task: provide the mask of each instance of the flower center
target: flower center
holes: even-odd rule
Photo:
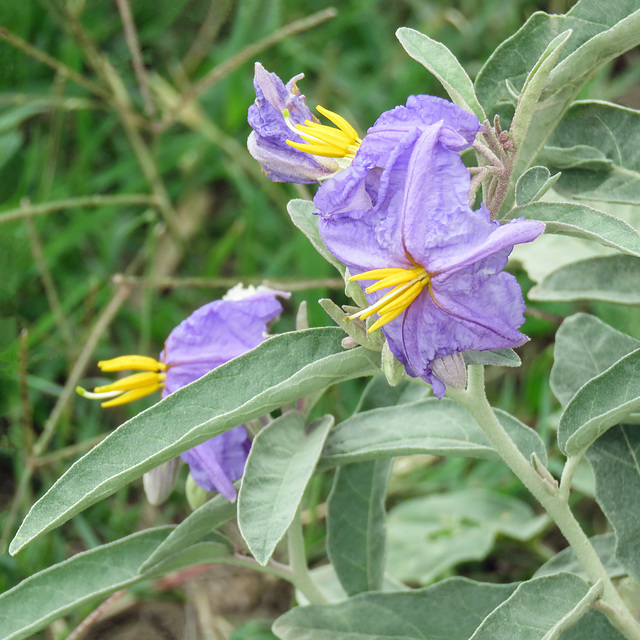
[[[350,320],[358,318],[365,319],[376,313],[379,317],[368,329],[368,333],[371,333],[394,319],[409,307],[425,286],[429,284],[431,276],[422,266],[417,266],[412,269],[392,268],[375,269],[350,277],[349,281],[368,280],[379,280],[365,289],[366,294],[390,287],[394,288],[372,305],[356,313],[346,317],[345,320]]]
[[[129,370],[140,370],[144,373],[138,373],[127,376],[108,385],[96,387],[92,393],[80,387],[76,388],[77,393],[84,397],[91,399],[111,399],[101,403],[101,407],[112,407],[130,402],[151,394],[163,387],[166,374],[167,364],[150,357],[135,355],[127,355],[108,360],[97,362],[102,372],[111,372]]]
[[[362,141],[353,127],[341,116],[318,105],[317,110],[333,123],[335,127],[324,125],[307,120],[302,124],[293,125],[287,109],[283,113],[287,126],[306,141],[306,144],[287,140],[287,144],[301,151],[314,155],[332,158],[348,158],[353,159]]]

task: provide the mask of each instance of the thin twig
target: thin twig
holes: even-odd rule
[[[115,284],[126,284],[134,287],[157,288],[180,288],[184,287],[205,288],[229,288],[241,282],[248,285],[263,285],[292,292],[301,291],[317,288],[340,289],[344,287],[344,281],[340,278],[328,278],[301,280],[297,279],[269,279],[262,277],[248,277],[234,278],[230,277],[212,278],[148,278],[116,274],[111,278]]]
[[[83,453],[92,448],[104,439],[111,432],[105,432],[87,440],[57,450],[49,454],[36,458],[32,458],[29,462],[30,466],[34,468],[45,466],[73,457],[78,454]]]
[[[66,406],[74,394],[75,389],[90,359],[99,339],[131,291],[130,287],[124,285],[119,287],[95,323],[72,369],[60,395],[44,426],[43,430],[33,448],[31,458],[39,458],[45,450],[54,434],[59,420]],[[14,495],[10,509],[4,524],[4,528],[0,544],[0,552],[4,552],[10,535],[13,531],[19,508],[34,471],[34,467],[29,463],[24,470]]]
[[[69,401],[74,395],[75,389],[87,366],[100,338],[120,308],[131,292],[131,288],[123,283],[117,290],[95,323],[76,361],[71,370],[61,393],[49,417],[45,423],[43,430],[33,449],[33,455],[37,457],[43,454],[53,435],[63,411]]]
[[[46,53],[34,47],[29,43],[18,36],[12,33],[4,27],[0,27],[0,38],[28,55],[34,59],[54,69],[57,73],[83,87],[92,93],[107,100],[110,98],[109,93],[104,89],[58,60]]]
[[[26,216],[24,220],[27,231],[31,252],[42,282],[45,292],[45,294],[61,336],[68,347],[73,347],[73,342],[72,334],[63,311],[53,278],[45,259],[44,253],[38,232],[32,219]],[[25,204],[29,204],[27,200],[23,200]]]
[[[199,66],[207,54],[214,40],[231,8],[232,4],[232,0],[210,0],[210,6],[207,15],[192,44],[183,59],[181,65],[186,73],[193,73]]]
[[[124,589],[114,593],[106,600],[94,611],[81,622],[72,632],[68,637],[67,640],[76,640],[87,631],[90,626],[98,619],[111,604],[123,596],[128,591]]]
[[[161,132],[173,124],[181,110],[201,94],[213,86],[237,67],[246,61],[251,59],[259,53],[285,39],[314,27],[323,22],[336,16],[337,10],[331,7],[289,24],[277,30],[268,36],[253,44],[248,46],[244,50],[215,67],[201,80],[197,83],[184,95],[179,103],[164,118],[157,126],[157,131]]]
[[[17,220],[69,209],[79,209],[88,207],[139,205],[158,205],[157,197],[144,194],[124,194],[120,195],[96,195],[71,198],[34,205],[27,201],[19,208],[0,212],[0,224]]]
[[[150,95],[146,74],[142,58],[135,25],[128,0],[116,0],[123,25],[126,41],[131,54],[134,69],[145,107],[145,112],[147,116],[155,116],[155,108]]]

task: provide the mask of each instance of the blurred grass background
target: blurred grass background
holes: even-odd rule
[[[321,296],[342,300],[342,291],[327,286],[336,275],[294,228],[285,212],[286,201],[312,191],[269,182],[246,151],[246,110],[253,100],[253,61],[258,60],[285,80],[302,71],[306,76],[299,86],[311,107],[319,104],[343,114],[363,133],[381,112],[405,101],[412,92],[445,96],[438,82],[404,53],[393,33],[400,25],[415,28],[448,45],[473,78],[492,51],[535,11],[565,12],[573,3],[561,0],[346,0],[336,4],[337,14],[323,13],[312,27],[301,22],[288,34],[282,28],[330,8],[331,2],[302,0],[43,0],[5,3],[0,11],[0,498],[2,545],[6,544],[27,509],[77,457],[110,430],[157,399],[151,398],[108,411],[71,393],[78,382],[89,388],[100,381],[94,362],[126,353],[157,354],[170,330],[196,308],[219,296],[237,280],[256,283],[266,279],[291,287],[295,291],[274,331],[292,330],[298,305],[306,299],[312,327],[331,323],[316,303]],[[100,503],[14,557],[0,555],[0,591],[78,551],[116,539],[141,528],[176,521],[185,514],[181,487],[161,510],[146,505],[138,484]],[[526,420],[541,412],[540,427],[550,443],[548,418],[555,406],[548,387],[554,320],[575,310],[577,305],[540,306],[523,331],[540,339],[523,352],[524,368],[501,375],[494,387],[495,402]],[[409,473],[392,487],[396,495],[461,487],[465,478],[478,485],[520,492],[502,468],[463,460]],[[330,393],[326,403],[344,416],[355,408],[362,385],[356,381]],[[611,67],[593,83],[592,96],[614,99],[629,89]],[[145,80],[138,79],[121,12],[130,7]],[[322,526],[312,529],[312,550],[322,539]],[[325,487],[320,479],[314,495],[321,501]]]

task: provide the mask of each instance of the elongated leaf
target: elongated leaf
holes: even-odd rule
[[[550,172],[546,167],[540,166],[535,166],[530,168],[521,175],[517,181],[515,189],[515,194],[516,206],[522,206],[538,200],[556,183],[560,176],[560,172],[552,176]]]
[[[292,221],[297,228],[304,233],[318,253],[323,256],[326,260],[340,271],[343,276],[345,272],[345,268],[328,250],[324,244],[320,236],[318,224],[318,216],[314,215],[315,207],[314,203],[310,200],[294,199],[288,202],[287,209]]]
[[[274,633],[283,640],[383,640],[467,640],[483,619],[513,593],[516,585],[501,585],[476,583],[464,578],[453,578],[423,589],[391,593],[368,593],[359,595],[337,604],[297,607],[275,621],[273,628]]]
[[[624,636],[612,626],[604,615],[597,611],[589,611],[579,621],[561,634],[561,640],[625,640]]]
[[[521,147],[514,172],[515,176],[521,175],[536,158],[568,108],[587,81],[594,77],[606,63],[640,43],[640,11],[635,0],[624,0],[614,3],[595,3],[590,0],[583,0],[575,5],[567,15],[550,15],[541,12],[533,14],[520,30],[496,49],[476,78],[476,95],[488,114],[505,111],[503,103],[513,101],[506,80],[520,92],[529,73],[551,41],[559,34],[571,28],[572,34],[562,49],[557,66],[551,71],[544,88],[544,99],[537,103],[526,137]],[[513,192],[509,192],[504,207],[509,209],[513,200]]]
[[[391,510],[388,519],[388,560],[387,571],[396,578],[405,582],[428,584],[444,572],[462,562],[484,559],[494,546],[496,535],[501,534],[521,540],[529,539],[538,533],[547,523],[546,516],[536,517],[531,507],[518,499],[483,490],[470,490],[406,500]]]
[[[344,589],[349,596],[362,592],[382,590],[385,561],[385,501],[387,484],[392,460],[388,459],[346,465],[338,469],[327,505],[327,549],[329,557]]]
[[[462,352],[465,364],[470,365],[479,365],[477,364],[498,366],[517,367],[522,364],[521,360],[517,353],[511,349],[501,349],[497,350],[473,351],[470,350]]]
[[[236,503],[231,503],[221,495],[217,495],[196,510],[177,526],[170,533],[140,567],[140,571],[146,571],[158,563],[179,552],[202,539],[215,529],[236,516]]]
[[[510,131],[517,149],[519,150],[524,142],[537,104],[547,81],[549,75],[558,62],[563,48],[572,34],[572,30],[568,29],[557,36],[549,43],[527,76],[520,94]]]
[[[138,573],[139,567],[167,536],[172,527],[163,527],[131,535],[118,541],[86,552],[80,553],[65,561],[28,578],[12,589],[0,595],[0,639],[5,640],[16,640],[29,637],[37,630],[81,605],[99,600],[122,588],[130,586],[149,577]]]
[[[530,299],[560,301],[585,300],[596,300],[631,305],[640,304],[640,259],[635,257],[614,255],[587,259],[568,264],[551,273],[530,290],[529,295]]]
[[[619,425],[612,429],[595,442],[586,454],[594,469],[596,480],[596,499],[615,531],[617,540],[616,557],[619,562],[634,580],[640,581],[640,430],[637,426]]]
[[[312,476],[328,432],[334,421],[333,415],[314,421],[305,431],[304,417],[299,412],[290,412],[280,417],[259,433],[254,440],[247,462],[238,499],[238,522],[242,535],[255,559],[263,566],[268,562],[276,546],[285,534],[295,515],[309,480]]]
[[[355,413],[386,407],[415,402],[424,399],[429,393],[429,389],[421,380],[417,381],[413,379],[408,380],[404,380],[394,387],[391,387],[383,376],[377,376],[370,380],[362,394],[356,408]]]
[[[554,352],[554,364],[551,371],[550,381],[551,389],[560,402],[564,406],[586,382],[599,375],[621,358],[640,347],[640,341],[617,331],[597,318],[588,314],[580,313],[567,318],[556,333]]]
[[[462,108],[476,115],[482,123],[487,117],[475,94],[473,84],[466,72],[456,58],[446,46],[413,29],[403,27],[396,31],[396,36],[409,55],[424,66],[439,80],[453,101]]]
[[[565,235],[582,238],[594,241],[606,246],[610,246],[634,256],[640,256],[640,233],[621,219],[606,213],[584,205],[560,202],[537,202],[515,208],[509,214],[508,218],[514,219],[523,216],[531,220],[538,220],[545,223],[545,232]]]
[[[587,594],[588,588],[585,582],[573,574],[567,573],[557,573],[552,575],[534,579],[521,584],[511,596],[491,613],[482,623],[469,640],[512,640],[515,636],[519,640],[541,640],[570,612],[574,609]]]
[[[556,187],[558,192],[582,199],[635,204],[640,204],[640,112],[635,110],[604,102],[586,101],[572,104],[550,139],[551,153],[543,152],[542,160],[551,167],[562,168],[562,176]],[[576,164],[567,166],[570,152],[578,156]],[[600,155],[597,163],[586,163],[589,155],[595,156]],[[566,163],[564,168],[554,165],[554,159]]]
[[[180,389],[124,424],[70,468],[29,512],[10,547],[11,553],[15,553],[35,537],[54,528],[88,506],[117,490],[150,469],[210,438],[250,419],[258,417],[284,404],[343,380],[376,373],[376,354],[361,348],[344,351],[340,343],[345,334],[338,327],[302,331],[272,337],[256,348],[218,368],[191,384]]]
[[[309,572],[314,582],[320,591],[324,596],[327,602],[334,603],[346,601],[350,598],[345,591],[334,569],[333,565],[329,563],[315,567]],[[387,592],[394,592],[406,590],[411,590],[405,585],[389,574],[385,572],[381,590]],[[297,602],[301,605],[311,604],[298,589],[296,595]]]
[[[584,568],[578,560],[572,547],[567,547],[542,565],[533,576],[538,577],[549,575],[560,572],[569,572],[577,575],[585,581],[589,579]],[[589,539],[591,543],[611,578],[619,578],[627,573],[620,565],[615,556],[616,538],[615,534],[611,533],[594,536]]]
[[[469,457],[495,458],[497,454],[471,415],[457,403],[446,399],[430,398],[422,401],[358,413],[334,427],[328,437],[318,468],[325,469],[354,462],[421,453]],[[543,462],[547,459],[545,448],[537,433],[508,414],[496,409],[496,416],[528,460],[534,451]]]
[[[612,426],[621,422],[633,412],[640,409],[640,349],[637,349],[619,360],[610,367],[584,385],[575,395],[566,407],[561,417],[558,432],[558,441],[561,449],[569,455],[579,454],[587,449],[592,443]]]

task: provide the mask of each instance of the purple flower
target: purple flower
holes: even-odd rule
[[[534,240],[544,229],[543,223],[519,220],[503,225],[491,221],[485,206],[474,212],[469,206],[470,176],[458,153],[471,145],[480,126],[477,117],[444,100],[427,96],[411,96],[405,105],[384,113],[367,133],[351,166],[322,185],[314,199],[320,219],[320,232],[328,249],[349,268],[353,280],[365,281],[369,307],[350,318],[367,318],[375,313],[380,317],[368,330],[382,329],[394,354],[404,365],[408,374],[431,383],[435,394],[442,398],[447,387],[433,372],[432,361],[462,351],[517,347],[528,339],[517,330],[523,322],[524,301],[516,278],[502,271],[515,244]]]
[[[259,345],[266,338],[268,324],[280,315],[282,308],[277,296],[288,298],[290,294],[261,287],[244,289],[240,284],[229,291],[222,299],[206,304],[173,329],[168,338],[158,360],[144,356],[123,356],[98,363],[102,371],[140,370],[145,372],[130,375],[111,384],[96,388],[93,393],[78,389],[82,396],[100,399],[111,398],[102,403],[103,407],[119,405],[140,398],[162,388],[163,397],[196,380],[217,367]],[[238,426],[195,447],[182,455],[196,484],[207,491],[217,491],[233,502],[237,496],[232,483],[241,477],[251,443],[243,427]],[[168,485],[153,500],[155,504],[161,502],[173,486],[161,477],[155,480]],[[172,474],[175,468],[168,466],[165,473]]]
[[[349,163],[360,140],[354,129],[340,116],[320,107],[317,109],[338,127],[321,126],[306,105],[305,97],[299,93],[296,82],[305,76],[300,74],[291,79],[286,86],[275,73],[270,73],[259,63],[255,63],[254,87],[256,92],[256,102],[249,108],[248,120],[253,130],[248,139],[247,145],[250,153],[261,165],[268,178],[275,182],[313,183],[327,179]]]

